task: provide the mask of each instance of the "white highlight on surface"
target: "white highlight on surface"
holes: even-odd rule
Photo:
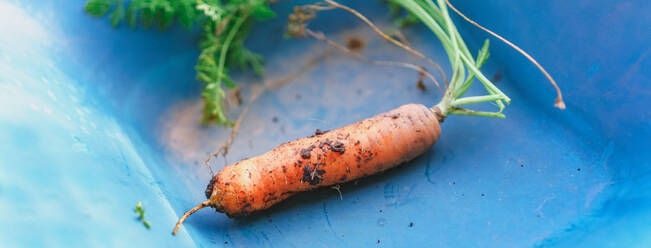
[[[53,92],[48,90],[48,94],[50,98],[54,101],[58,100],[56,98],[56,97]]]
[[[35,111],[39,111],[39,107],[36,105],[32,103],[32,104],[29,105],[31,109]]]
[[[19,44],[24,44],[26,40],[39,41],[44,41],[46,36],[46,32],[38,22],[28,15],[20,8],[8,2],[0,1],[0,35],[0,43]]]

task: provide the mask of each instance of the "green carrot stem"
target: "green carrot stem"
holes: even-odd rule
[[[485,95],[483,96],[476,96],[459,98],[452,101],[449,105],[449,106],[454,107],[471,104],[486,102],[490,102],[499,100],[503,100],[503,96],[499,95]]]
[[[460,108],[453,107],[447,114],[462,115],[480,116],[485,117],[502,118],[505,118],[505,115],[501,113],[497,112],[490,112],[478,111]]]

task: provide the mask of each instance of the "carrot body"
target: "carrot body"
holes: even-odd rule
[[[206,191],[209,205],[231,217],[237,217],[268,208],[298,192],[349,181],[380,172],[412,159],[430,149],[440,136],[439,121],[431,110],[421,104],[408,104],[393,110],[338,129],[326,132],[318,132],[313,136],[288,142],[260,156],[243,160],[227,166],[213,177]]]

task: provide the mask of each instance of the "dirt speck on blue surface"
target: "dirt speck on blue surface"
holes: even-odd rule
[[[494,84],[496,84],[502,80],[503,76],[503,72],[500,70],[498,70],[493,76],[491,80]]]
[[[418,89],[422,91],[426,91],[427,89],[421,78],[419,81],[418,79],[417,85]]]
[[[346,47],[351,50],[357,52],[361,51],[365,47],[366,43],[362,38],[355,36],[351,36],[346,39]]]
[[[413,221],[412,223],[411,221],[409,224],[409,227],[413,227],[414,225]]]

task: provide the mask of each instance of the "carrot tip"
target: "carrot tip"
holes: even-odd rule
[[[566,106],[563,100],[561,99],[563,98],[557,98],[555,101],[554,106],[559,109],[563,110],[566,109]]]
[[[174,229],[173,230],[172,235],[176,235],[177,232],[181,225],[185,220],[185,219],[191,215],[195,212],[205,207],[210,205],[210,200],[207,200],[196,206],[190,210],[184,213],[184,215],[180,218],[176,224]]]

